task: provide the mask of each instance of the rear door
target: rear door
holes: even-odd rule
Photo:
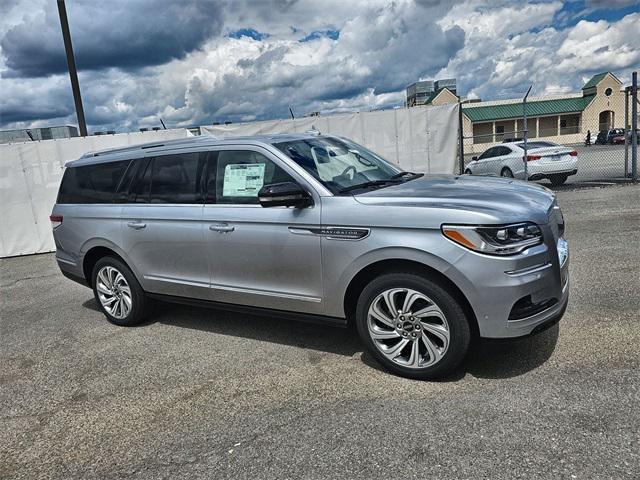
[[[209,270],[202,218],[204,199],[202,192],[202,176],[208,153],[195,151],[167,154],[139,160],[130,185],[119,201],[125,201],[122,214],[123,248],[142,277],[145,291],[169,295],[210,299]]]
[[[321,198],[299,177],[267,149],[256,146],[244,146],[220,150],[209,162],[207,186],[207,200],[203,215],[207,246],[211,268],[211,283],[215,299],[222,302],[311,313],[322,313],[322,270],[320,236],[310,233],[320,227]],[[256,193],[264,184],[296,181],[314,197],[314,205],[306,208],[261,207]]]

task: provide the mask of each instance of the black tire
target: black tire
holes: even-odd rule
[[[377,277],[364,288],[357,303],[355,323],[360,337],[364,343],[368,351],[384,368],[393,373],[408,378],[424,380],[435,380],[445,377],[455,371],[464,359],[468,351],[471,340],[471,331],[468,319],[461,305],[450,293],[435,282],[418,274],[408,273],[389,273]],[[445,352],[441,359],[434,364],[429,366],[412,368],[403,366],[386,357],[375,344],[369,332],[369,309],[374,301],[381,293],[394,288],[415,290],[432,300],[440,309],[444,315],[449,329],[449,342]]]
[[[137,325],[145,321],[150,310],[150,302],[135,276],[127,265],[117,258],[109,256],[106,256],[99,259],[94,266],[92,273],[92,286],[96,302],[108,321],[119,326],[132,326]],[[105,309],[101,301],[98,291],[98,283],[97,279],[98,273],[105,267],[112,267],[122,274],[126,281],[130,290],[131,306],[127,314],[122,318],[113,315]]]
[[[550,180],[553,186],[559,186],[563,185],[566,181],[568,177],[568,175],[564,174],[560,174],[558,175],[554,175],[550,176]]]
[[[466,169],[464,172],[464,174],[471,175],[472,175],[472,171],[470,169]]]
[[[510,178],[514,178],[513,172],[507,167],[506,167],[502,169],[500,176],[503,177]]]

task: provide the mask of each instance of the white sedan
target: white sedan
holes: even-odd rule
[[[577,151],[549,141],[528,141],[527,146],[527,153],[526,157],[528,180],[549,179],[554,186],[562,185],[568,177],[577,173]],[[477,157],[473,157],[472,161],[466,166],[465,173],[475,175],[495,175],[520,179],[525,179],[524,164],[524,145],[522,141],[504,143],[491,147]]]

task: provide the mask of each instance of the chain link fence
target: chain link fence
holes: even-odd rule
[[[527,119],[527,131],[523,127],[525,123],[523,117],[484,124],[473,128],[474,135],[463,135],[459,147],[458,163],[459,173],[514,176],[524,179],[525,167],[528,179],[548,184],[574,183],[628,179],[638,180],[640,176],[637,153],[638,136],[637,113],[639,102],[637,94],[637,73],[633,73],[634,86],[626,87],[626,103],[624,123],[619,122],[620,127],[614,128],[612,119],[600,125],[599,131],[585,131],[581,125],[580,114],[557,115],[546,117],[531,117]],[[566,154],[577,161],[575,174],[571,171],[540,177],[539,149],[544,149],[548,155],[559,161],[567,160]],[[545,162],[553,169],[552,159],[542,157]],[[517,156],[517,166],[509,167],[509,163],[514,161]],[[555,145],[560,147],[555,149],[561,155],[553,155]],[[526,137],[527,152],[523,149]]]

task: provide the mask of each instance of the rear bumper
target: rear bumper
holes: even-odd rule
[[[61,272],[65,277],[78,283],[84,286],[90,287],[89,282],[85,279],[83,270],[72,262],[68,260],[59,258],[60,257],[56,256],[56,260]]]
[[[577,174],[577,168],[572,170],[565,170],[549,172],[541,173],[536,173],[529,175],[529,180],[533,181],[551,177],[557,175],[562,175],[563,174],[569,176]]]

